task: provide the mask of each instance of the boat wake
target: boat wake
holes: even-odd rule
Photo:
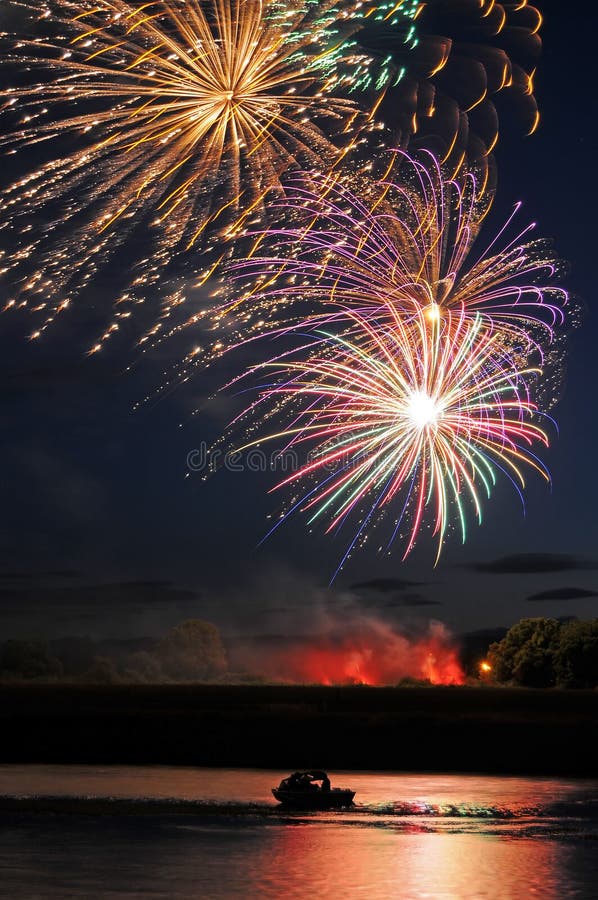
[[[399,801],[371,804],[356,803],[347,809],[306,811],[287,809],[275,803],[251,803],[173,798],[142,798],[79,796],[32,796],[0,795],[0,817],[47,814],[95,817],[101,816],[124,817],[137,816],[162,820],[185,819],[178,824],[185,827],[203,827],[210,825],[245,824],[249,825],[288,824],[330,824],[367,827],[386,827],[410,832],[485,833],[520,836],[575,835],[598,838],[598,799],[559,802],[540,807],[525,807],[513,808],[472,804],[435,804]]]

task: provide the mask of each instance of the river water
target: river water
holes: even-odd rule
[[[7,800],[0,800],[0,898],[77,898],[133,898],[219,900],[223,898],[308,898],[312,900],[388,900],[461,900],[465,898],[529,898],[598,898],[598,781],[481,776],[330,772],[334,786],[348,786],[356,791],[355,806],[348,811],[312,813],[283,812],[269,792],[289,772],[156,767],[0,766],[0,795],[4,798],[43,798],[44,812],[6,812]],[[97,798],[92,815],[85,808],[85,798]],[[179,801],[197,801],[182,810]]]

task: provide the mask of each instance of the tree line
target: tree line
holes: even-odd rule
[[[90,637],[68,637],[47,642],[42,640],[9,640],[0,645],[0,681],[41,680],[98,683],[142,683],[195,682],[221,680],[246,681],[251,673],[229,673],[225,648],[217,626],[200,620],[188,620],[170,630],[164,638],[132,641],[94,642]],[[551,618],[525,618],[510,628],[502,639],[491,644],[476,677],[467,680],[470,685],[481,678],[482,682],[540,688],[598,688],[598,620],[562,622]]]
[[[199,620],[188,620],[170,630],[163,639],[138,642],[118,641],[106,646],[107,642],[97,643],[88,637],[68,637],[49,642],[41,640],[9,640],[0,646],[0,680],[6,681],[37,680],[78,681],[93,683],[115,683],[124,682],[157,683],[213,680],[227,672],[226,653],[219,631],[215,625]]]
[[[527,687],[546,688],[554,687],[571,688],[598,688],[598,619],[587,621],[572,620],[564,622],[551,618],[525,618],[511,628],[503,639],[490,645],[488,654],[489,678],[499,684],[510,683]]]

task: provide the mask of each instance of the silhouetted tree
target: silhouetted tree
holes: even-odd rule
[[[210,623],[198,620],[188,620],[172,629],[165,639],[159,645],[158,656],[166,675],[176,680],[199,680],[213,678],[224,673],[227,667],[225,650],[217,627]]]
[[[501,641],[491,644],[488,655],[495,679],[499,682],[514,681],[520,685],[534,687],[549,687],[556,684],[555,662],[559,648],[561,625],[557,620],[546,618],[525,618],[512,627]]]
[[[64,670],[64,675],[78,677],[88,670],[97,654],[96,645],[90,637],[68,636],[70,637],[59,638],[51,642],[51,650],[61,662]]]
[[[154,684],[163,682],[166,680],[160,659],[155,655],[146,651],[138,651],[128,657],[124,674],[124,679]]]
[[[598,618],[588,622],[578,621],[572,621],[565,624],[561,627],[560,641],[555,662],[556,678],[559,685],[571,688],[593,688],[598,686]]]
[[[14,679],[53,678],[62,675],[62,666],[59,660],[50,655],[47,644],[43,641],[9,640],[3,645],[0,655],[0,677]]]
[[[122,681],[114,660],[108,657],[96,656],[92,661],[91,665],[87,671],[82,675],[82,680],[93,683],[104,684],[116,684]]]

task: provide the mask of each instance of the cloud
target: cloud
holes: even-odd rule
[[[0,588],[1,608],[4,612],[13,601],[16,605],[29,603],[41,606],[57,605],[64,608],[78,609],[93,606],[117,610],[125,603],[146,605],[178,602],[192,603],[197,601],[198,595],[195,591],[178,587],[170,581],[133,580],[111,582],[96,584],[55,586],[40,587],[33,585]]]
[[[552,573],[576,570],[598,570],[598,562],[577,557],[573,555],[553,553],[530,553],[528,554],[516,554],[481,563],[471,563],[466,567],[477,572],[497,574],[525,574]]]
[[[439,601],[430,599],[420,593],[414,592],[405,593],[397,592],[391,595],[377,595],[365,597],[356,595],[352,600],[351,607],[356,610],[383,612],[399,608],[433,606],[441,605]]]
[[[439,604],[422,595],[414,586],[422,583],[396,578],[378,578],[360,582],[348,587],[322,585],[314,574],[298,570],[279,561],[268,560],[261,568],[247,571],[241,582],[235,571],[235,582],[227,583],[229,572],[223,572],[221,579],[202,584],[205,617],[219,626],[226,635],[250,635],[279,634],[296,635],[331,634],[358,620],[375,618],[395,626],[400,619],[402,629],[420,624],[435,614]]]
[[[441,605],[440,601],[430,599],[419,593],[409,593],[403,595],[399,594],[393,597],[386,605],[396,607],[417,607]]]
[[[31,572],[17,571],[0,571],[0,581],[35,581],[33,582],[57,579],[73,579],[80,578],[83,573],[75,570],[50,570],[46,571]]]
[[[159,635],[184,620],[194,618],[205,619],[201,594],[163,581],[135,581],[80,585],[68,582],[51,586],[30,581],[18,582],[4,582],[0,587],[0,634],[5,638],[37,637],[54,638],[70,634],[87,634],[94,637],[136,637],[140,635]]]
[[[375,591],[383,593],[391,593],[404,590],[410,588],[419,586],[422,583],[394,578],[377,578],[352,584],[349,589],[356,591]]]
[[[598,592],[594,590],[590,590],[582,588],[570,587],[560,587],[539,592],[527,597],[527,600],[532,602],[551,601],[563,601],[589,598],[598,596]]]
[[[421,593],[410,589],[421,586],[422,582],[417,582],[396,578],[377,578],[352,584],[349,590],[353,592],[351,604],[360,609],[377,610],[381,614],[385,611],[402,608],[411,608],[441,605],[440,601],[429,599]]]

